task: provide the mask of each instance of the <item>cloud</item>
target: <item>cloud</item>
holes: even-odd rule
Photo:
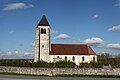
[[[51,34],[58,34],[58,32],[53,30],[52,29]]]
[[[90,38],[86,39],[82,42],[88,44],[92,46],[99,46],[99,45],[104,43],[104,42],[101,38],[95,37]]]
[[[116,25],[118,26],[113,26],[113,27],[108,29],[108,31],[120,31],[120,25]]]
[[[70,38],[70,36],[66,34],[60,34],[57,36],[53,38],[56,39],[66,39]]]
[[[95,14],[95,16],[94,14],[92,18],[95,19],[99,17],[99,14]]]
[[[107,44],[107,46],[105,47],[115,49],[120,49],[120,44],[118,43],[114,44]]]
[[[114,5],[117,6],[119,9],[120,7],[120,0],[117,0],[117,4]]]
[[[12,30],[9,32],[10,34],[14,33],[14,30]]]
[[[3,59],[32,59],[34,55],[33,52],[21,52],[17,51],[13,52],[8,51],[10,52],[1,52],[0,54],[0,58]]]
[[[7,55],[11,55],[13,54],[9,51],[8,53],[7,51]]]
[[[19,3],[9,3],[11,4],[7,4],[5,8],[3,8],[4,11],[11,10],[24,9],[33,7],[35,6],[31,4]]]

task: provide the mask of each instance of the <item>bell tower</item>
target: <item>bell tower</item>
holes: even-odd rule
[[[45,15],[44,15],[41,20],[38,24],[36,28],[36,34],[35,49],[34,62],[41,61],[51,62],[50,61],[50,56],[49,55],[51,47],[50,38],[50,33],[51,31],[50,26],[47,20]]]

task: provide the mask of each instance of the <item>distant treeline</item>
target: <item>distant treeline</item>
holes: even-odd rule
[[[120,66],[120,55],[116,56],[113,56],[107,53],[102,54],[98,55],[97,56],[98,61],[96,62],[84,63],[80,63],[80,65],[75,65],[75,63],[70,61],[61,61],[52,63],[48,63],[43,61],[33,62],[33,60],[0,60],[0,66],[5,66],[20,67],[46,67],[53,68],[51,67],[56,68],[76,68],[74,67],[79,68],[102,68],[104,66],[111,66],[109,67],[119,68]]]

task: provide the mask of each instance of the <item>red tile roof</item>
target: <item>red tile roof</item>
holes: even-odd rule
[[[51,46],[51,50],[50,55],[96,55],[96,54],[92,49],[91,47],[85,44],[52,44]]]

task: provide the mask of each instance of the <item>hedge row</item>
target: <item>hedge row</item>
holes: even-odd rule
[[[53,68],[51,67],[58,68],[76,68],[74,67],[81,68],[101,68],[102,66],[102,64],[98,62],[84,63],[80,63],[80,65],[78,66],[74,64],[76,63],[69,61],[61,61],[53,63],[48,63],[43,61],[33,62],[27,62],[17,61],[13,60],[15,61],[0,61],[0,66],[6,66],[19,67],[46,67]]]
[[[0,66],[6,66],[19,67],[53,67],[62,68],[60,67],[67,68],[71,68],[75,67],[75,63],[68,61],[61,61],[53,63],[48,63],[43,61],[33,62],[28,62],[14,61],[0,61]]]

